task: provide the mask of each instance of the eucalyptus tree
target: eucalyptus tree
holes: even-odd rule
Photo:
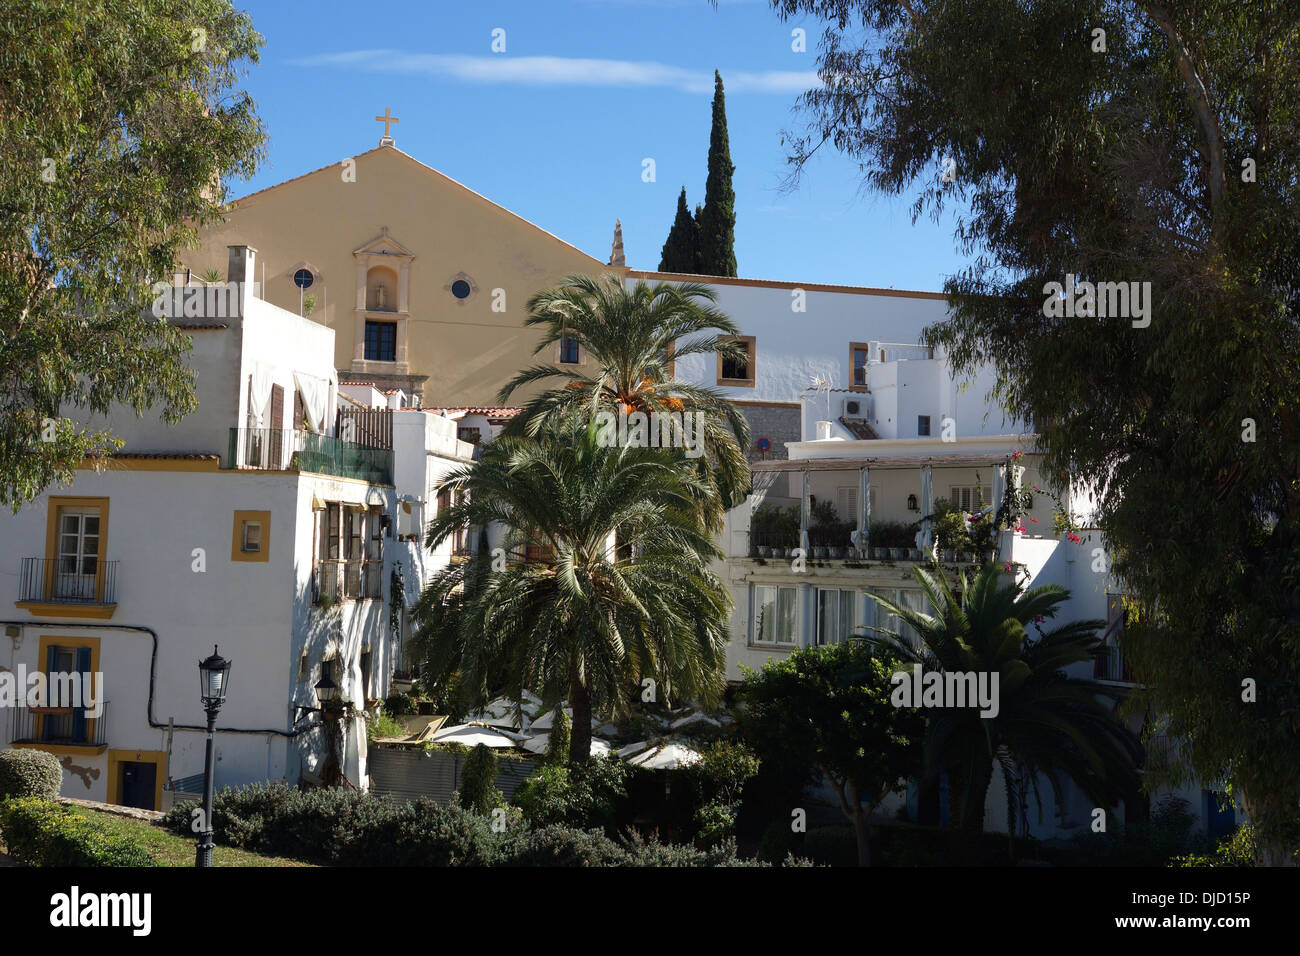
[[[817,63],[824,84],[801,98],[808,126],[794,136],[794,173],[820,147],[840,150],[860,163],[867,186],[888,193],[919,192],[915,213],[958,209],[958,237],[975,264],[946,282],[952,314],[929,332],[929,342],[946,346],[959,373],[992,362],[1001,401],[1016,417],[1034,420],[1046,467],[1099,492],[1097,520],[1130,603],[1125,653],[1143,687],[1133,703],[1168,715],[1166,732],[1185,739],[1186,774],[1230,781],[1273,850],[1300,830],[1300,585],[1300,23],[1290,2],[1084,0],[772,0],[780,15],[818,18],[826,24]]]
[[[262,155],[264,134],[250,97],[238,85],[243,66],[257,60],[261,40],[248,17],[225,0],[8,0],[0,5],[0,256],[0,502],[16,510],[53,482],[69,482],[82,459],[121,447],[111,430],[78,425],[60,414],[70,408],[103,414],[119,402],[139,412],[159,405],[165,422],[174,423],[195,408],[192,374],[183,361],[189,343],[184,334],[148,314],[152,283],[171,280],[177,251],[220,212],[223,177],[251,175]]]

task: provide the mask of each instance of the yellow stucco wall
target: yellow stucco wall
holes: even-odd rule
[[[202,232],[198,249],[185,251],[181,263],[200,275],[214,267],[225,279],[228,245],[245,244],[257,249],[256,281],[267,280],[262,298],[297,313],[300,295],[289,274],[305,260],[321,274],[312,289],[317,304],[311,318],[336,330],[336,367],[347,371],[353,364],[357,269],[353,251],[379,236],[386,225],[389,237],[411,251],[407,361],[411,373],[430,375],[424,386],[425,406],[495,404],[497,389],[520,369],[552,355],[532,356],[539,334],[523,327],[528,297],[569,273],[627,272],[606,265],[392,147],[380,147],[355,157],[356,182],[345,182],[338,163],[236,201],[225,222]],[[477,292],[463,305],[444,287],[461,272],[477,285]],[[505,289],[505,312],[492,312],[493,289]]]

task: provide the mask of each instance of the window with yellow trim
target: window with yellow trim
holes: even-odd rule
[[[269,561],[271,511],[267,510],[240,510],[234,512],[234,521],[232,533],[232,561],[247,562],[265,562]]]

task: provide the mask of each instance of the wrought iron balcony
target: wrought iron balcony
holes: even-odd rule
[[[35,707],[18,706],[11,710],[11,739],[14,744],[44,744],[66,746],[105,747],[106,742],[107,713],[109,702],[105,701],[100,704],[100,712],[98,717],[89,716],[84,708],[64,707]]]
[[[345,599],[354,600],[377,598],[382,597],[382,560],[341,560],[332,559],[319,561],[314,574],[313,603],[319,605],[325,603],[333,604]]]
[[[88,558],[64,557],[54,559],[30,557],[22,559],[20,565],[20,601],[59,604],[94,606],[109,606],[116,603],[115,587],[118,561],[100,561]]]

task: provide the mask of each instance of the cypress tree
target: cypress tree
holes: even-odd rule
[[[684,185],[680,193],[675,219],[662,250],[659,271],[693,274],[698,273],[698,225],[688,209]]]
[[[706,275],[735,277],[738,273],[734,249],[735,201],[732,179],[735,168],[730,159],[723,84],[719,73],[715,70],[715,88],[712,109],[712,120],[704,207],[697,219],[699,238],[699,273]]]

